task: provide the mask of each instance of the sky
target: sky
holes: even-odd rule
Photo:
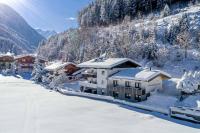
[[[66,30],[70,28],[74,28],[78,26],[77,21],[77,17],[78,11],[79,11],[90,3],[93,0],[0,0],[0,3],[2,3],[6,4],[10,6],[18,12],[33,28],[37,28],[45,30],[54,30],[58,32],[61,32]]]

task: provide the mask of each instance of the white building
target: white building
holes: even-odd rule
[[[162,81],[170,78],[172,77],[168,74],[164,72],[155,70],[138,68],[130,68],[132,69],[128,69],[122,70],[119,72],[109,77],[108,84],[109,84],[108,91],[108,95],[113,96],[113,97],[125,100],[136,101],[141,101],[146,99],[150,94],[150,92],[154,91],[155,90],[163,90]]]
[[[108,93],[108,77],[120,71],[121,70],[129,68],[134,68],[142,66],[138,63],[130,59],[124,58],[110,58],[108,59],[95,59],[79,64],[78,67],[81,68],[85,69],[85,71],[81,73],[83,75],[85,79],[84,81],[80,81],[80,84],[79,82],[82,91],[92,93],[103,94],[107,95]]]

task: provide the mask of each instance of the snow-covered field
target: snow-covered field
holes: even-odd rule
[[[58,93],[49,91],[38,85],[36,85],[29,81],[12,77],[4,77],[0,75],[0,133],[67,133],[65,132],[72,133],[123,133],[121,132],[130,133],[136,132],[143,133],[153,133],[157,132],[162,133],[175,133],[179,132],[186,133],[200,133],[200,125],[188,122],[173,119],[166,116],[139,110],[120,105],[113,104],[105,102],[97,101],[84,98],[69,96],[62,95]]]

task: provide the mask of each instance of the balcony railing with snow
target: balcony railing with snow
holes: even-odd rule
[[[125,90],[123,91],[126,92],[133,93],[140,96],[141,95],[145,95],[146,92],[145,89],[132,87],[119,86],[115,86],[114,88],[113,86],[113,91]]]
[[[90,88],[97,88],[97,82],[93,82],[85,81],[79,81],[79,85],[82,86]]]
[[[87,69],[86,71],[82,72],[82,75],[85,77],[92,77],[96,78],[97,76],[97,71],[93,69]]]

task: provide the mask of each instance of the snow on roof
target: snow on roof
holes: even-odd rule
[[[8,52],[5,54],[0,54],[0,58],[1,57],[9,56],[12,57],[15,55],[12,53]]]
[[[35,59],[36,56],[32,54],[28,54],[24,55],[19,55],[14,58],[17,59],[29,56],[32,57],[34,57]]]
[[[83,68],[112,68],[118,65],[126,62],[129,61],[139,66],[141,66],[140,64],[135,61],[132,60],[127,58],[110,58],[101,60],[95,59],[93,59],[89,61],[85,62],[82,63],[78,65],[78,67]]]
[[[48,61],[48,59],[44,57],[40,56],[35,56],[37,59],[45,61]]]
[[[110,77],[112,79],[123,79],[136,80],[145,81],[149,81],[156,77],[160,75],[163,75],[167,77],[167,78],[171,78],[172,77],[168,74],[164,72],[156,70],[152,70],[139,68],[130,68],[132,69],[128,69],[122,70],[119,72],[115,74]]]
[[[80,74],[85,71],[85,69],[81,69],[79,70],[78,70],[71,75],[75,76],[79,74]]]
[[[56,71],[65,67],[66,66],[71,64],[75,65],[75,64],[71,62],[67,62],[63,63],[61,62],[58,62],[54,63],[46,67],[45,66],[45,70],[52,71]]]

